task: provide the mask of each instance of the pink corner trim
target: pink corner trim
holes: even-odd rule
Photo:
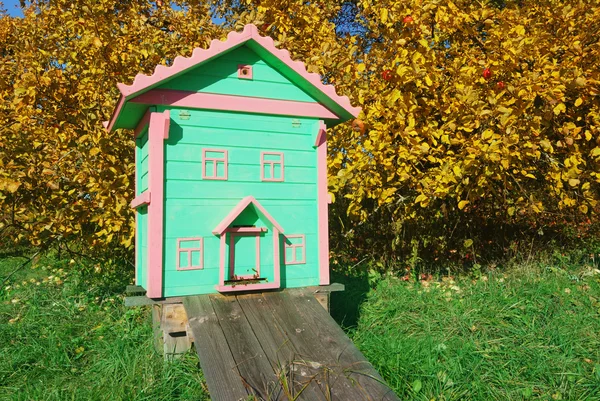
[[[153,105],[159,104],[179,107],[246,112],[250,113],[273,114],[289,116],[308,117],[339,120],[341,118],[322,105],[318,103],[250,97],[186,91],[163,89],[153,89],[130,100],[133,103]]]
[[[147,190],[148,191],[145,191],[141,194],[136,197],[130,204],[130,208],[135,209],[136,209],[141,206],[145,205],[149,205],[151,202],[151,192]]]
[[[228,180],[228,151],[223,149],[217,149],[204,148],[202,151],[202,180]],[[219,162],[224,164],[224,176],[218,176],[218,164]],[[207,157],[206,154],[208,152],[222,153],[224,155],[221,157]],[[212,162],[213,164],[212,168],[212,174],[206,174],[211,172],[211,171],[207,171],[207,162]]]
[[[324,122],[321,121],[318,129],[320,130],[318,138],[321,138],[317,150],[317,168],[318,180],[317,184],[318,212],[318,238],[319,248],[318,252],[319,258],[319,277],[320,285],[330,285],[329,258],[329,251],[328,216],[328,199],[327,168],[327,147],[326,132],[327,128]]]
[[[148,172],[149,180],[149,190],[152,194],[153,201],[148,208],[148,256],[147,261],[148,270],[146,291],[149,298],[162,298],[163,290],[163,229],[164,207],[164,139],[168,134],[170,119],[168,111],[161,113],[154,112],[150,114],[148,136],[149,156]]]
[[[220,285],[223,286],[225,281],[225,267],[226,245],[226,235],[221,235],[220,242],[220,260],[219,281]]]
[[[281,152],[261,152],[261,161],[260,159],[261,167],[261,181],[270,182],[284,182],[284,171],[285,170],[284,163],[284,154]],[[279,156],[279,160],[276,161],[272,160],[265,160],[265,156]],[[265,178],[265,169],[269,167],[270,173],[270,178]],[[279,178],[275,178],[275,168],[278,164],[279,172]]]
[[[176,261],[176,270],[180,271],[195,270],[203,269],[204,267],[203,258],[204,260],[204,243],[202,237],[196,237],[192,238],[177,238]],[[181,243],[186,241],[199,241],[199,247],[195,248],[181,248]],[[197,266],[192,265],[192,252],[200,252],[199,263],[201,263]],[[186,252],[188,261],[187,267],[181,267],[180,263],[181,259],[181,253]]]
[[[303,234],[299,234],[295,235],[286,235],[286,239],[301,238],[302,242],[299,244],[292,244],[288,245],[287,242],[283,244],[285,249],[284,258],[284,263],[287,265],[302,264],[306,264],[306,236]],[[293,259],[288,261],[287,258],[287,250],[292,248]],[[300,260],[296,259],[296,248],[300,248],[302,255]]]
[[[213,229],[212,233],[215,235],[222,235],[225,231],[240,214],[252,203],[257,210],[272,224],[274,229],[276,228],[279,232],[283,233],[283,230],[279,224],[264,208],[255,198],[251,196],[247,196],[241,200],[227,216]]]
[[[149,126],[151,112],[149,108],[145,113],[142,118],[139,122],[134,130],[134,139],[137,139],[142,132]]]
[[[327,97],[356,118],[360,112],[362,108],[352,106],[348,97],[338,95],[334,86],[323,84],[319,74],[308,72],[304,64],[300,61],[294,61],[287,50],[277,48],[272,38],[261,36],[256,26],[250,24],[245,26],[242,32],[229,32],[226,41],[213,40],[208,49],[194,48],[192,56],[187,58],[179,56],[175,58],[172,66],[168,67],[161,65],[157,66],[153,74],[149,75],[137,74],[131,86],[121,83],[117,85],[121,93],[121,97],[108,125],[108,130],[112,130],[126,100],[131,98],[158,85],[165,80],[175,77],[200,64],[210,60],[222,53],[252,40],[273,55],[290,68],[302,78],[310,83]]]
[[[238,77],[239,79],[243,79],[252,80],[253,78],[253,67],[250,65],[245,65],[242,64],[238,65]]]

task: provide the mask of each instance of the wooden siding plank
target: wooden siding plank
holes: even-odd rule
[[[333,357],[332,352],[324,347],[320,339],[312,330],[308,323],[296,312],[293,300],[286,296],[286,291],[277,293],[264,293],[263,296],[270,308],[274,309],[274,320],[280,325],[298,353],[298,357],[305,361],[305,365],[314,367],[313,372],[316,381],[320,383],[321,390],[327,399],[346,400],[351,401],[364,399],[356,397],[354,386],[346,379],[344,370]]]
[[[197,181],[187,181],[167,180],[165,187],[170,198],[181,199],[199,198],[212,199],[242,199],[250,194],[261,201],[264,199],[276,199],[285,200],[290,198],[295,198],[307,200],[316,200],[315,185],[305,184],[272,183],[275,184],[282,184],[277,186],[270,186],[258,181],[253,184],[248,184],[241,186],[235,184],[235,182],[228,182],[229,186],[222,181],[213,180]]]
[[[242,380],[249,389],[249,393],[258,396],[262,399],[268,399],[276,390],[278,386],[273,366],[266,356],[237,300],[234,296],[227,296],[215,295],[209,297],[217,315],[226,340],[240,374]]]
[[[181,109],[172,109],[171,118],[177,126],[184,127],[200,127],[209,128],[236,129],[242,128],[246,132],[255,132],[311,136],[312,138],[318,120],[305,117],[301,118],[294,118],[285,116],[267,115],[245,113],[227,112],[211,110]]]
[[[172,139],[179,145],[184,144],[201,145],[207,147],[217,147],[223,143],[223,135],[227,135],[229,146],[234,147],[285,150],[302,150],[314,153],[312,137],[302,132],[286,133],[276,133],[264,130],[264,125],[262,131],[256,131],[248,132],[242,126],[235,130],[231,128],[212,127],[208,127],[189,125],[185,125],[180,128],[173,129],[172,135],[178,135]],[[282,141],[282,136],[285,136],[285,141]]]
[[[365,399],[370,399],[394,401],[400,400],[388,386],[373,366],[356,347],[331,317],[312,296],[307,296],[304,289],[292,290],[281,295],[291,313],[296,312],[301,320],[307,324],[314,331],[314,335],[325,348],[333,352],[335,358],[350,376],[356,384],[356,391],[362,393]]]
[[[201,181],[202,165],[201,161],[195,162],[178,162],[168,161],[165,170],[165,175],[167,180],[188,180]],[[230,177],[235,177],[235,179],[230,181],[252,183],[261,182],[261,172],[260,159],[253,164],[242,165],[230,163],[228,167],[228,173]],[[285,183],[296,184],[312,184],[316,185],[316,173],[312,167],[298,167],[286,165],[284,167]],[[281,184],[279,181],[274,183],[266,182],[265,185],[274,184],[272,188],[277,188],[277,184]]]
[[[200,364],[209,389],[211,400],[216,401],[234,401],[247,399],[248,393],[240,379],[240,374],[237,365],[225,340],[222,328],[208,296],[202,296],[186,297],[183,301],[190,327],[194,336],[196,349],[200,360]]]

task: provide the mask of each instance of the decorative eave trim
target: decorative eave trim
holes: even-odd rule
[[[341,118],[319,103],[314,103],[262,98],[217,94],[165,89],[153,89],[130,100],[131,103],[154,105],[164,105],[189,108],[229,111],[304,117],[312,117],[322,119],[337,119]]]
[[[321,82],[321,78],[319,74],[307,72],[305,64],[301,61],[296,61],[291,58],[289,51],[277,48],[272,38],[261,36],[256,26],[249,24],[244,27],[242,32],[230,32],[225,41],[213,40],[208,49],[194,48],[191,57],[176,56],[171,66],[158,65],[152,75],[137,74],[132,84],[128,85],[121,83],[117,84],[121,94],[119,101],[106,127],[110,132],[114,127],[115,123],[126,101],[156,86],[166,80],[181,74],[203,62],[207,61],[226,51],[241,45],[251,40],[255,42],[311,84],[323,94],[353,116],[357,117],[362,108],[352,106],[348,97],[337,95],[334,85],[326,85]]]
[[[277,229],[279,233],[283,233],[283,230],[279,224],[264,208],[253,196],[247,196],[241,200],[227,216],[213,229],[212,233],[215,235],[222,235],[229,227],[236,218],[252,203],[266,219]]]

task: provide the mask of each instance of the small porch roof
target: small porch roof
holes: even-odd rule
[[[254,209],[258,215],[271,223],[273,227],[277,229],[281,233],[285,232],[279,224],[264,208],[253,196],[247,196],[241,200],[227,216],[213,229],[212,233],[215,235],[222,235],[238,216],[249,207],[254,207]]]

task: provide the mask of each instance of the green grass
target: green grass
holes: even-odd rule
[[[600,400],[600,271],[583,267],[578,271],[569,271],[550,267],[526,268],[522,267],[504,274],[492,274],[477,280],[466,279],[420,284],[402,282],[396,279],[387,279],[380,282],[363,305],[357,327],[352,338],[402,399],[421,400],[517,400],[530,399],[553,400]]]
[[[469,278],[416,283],[387,278],[374,283],[374,278],[346,277],[347,291],[332,298],[333,314],[348,330],[358,346],[403,400],[600,400],[600,271],[585,265],[567,267],[559,260],[553,265],[525,266],[475,279]],[[178,361],[167,363],[153,349],[149,308],[124,308],[122,291],[132,278],[118,268],[80,265],[74,262],[43,260],[18,272],[0,291],[0,400],[209,400],[195,354],[191,352]],[[24,259],[0,257],[0,278],[6,277]]]
[[[154,352],[148,308],[124,308],[121,293],[130,279],[126,274],[110,274],[105,277],[100,273],[80,272],[79,267],[56,262],[41,261],[34,270],[28,266],[0,291],[0,400],[208,400],[196,355],[190,353],[174,363],[164,363],[162,357]],[[0,258],[0,278],[4,278],[22,262],[22,258]]]

